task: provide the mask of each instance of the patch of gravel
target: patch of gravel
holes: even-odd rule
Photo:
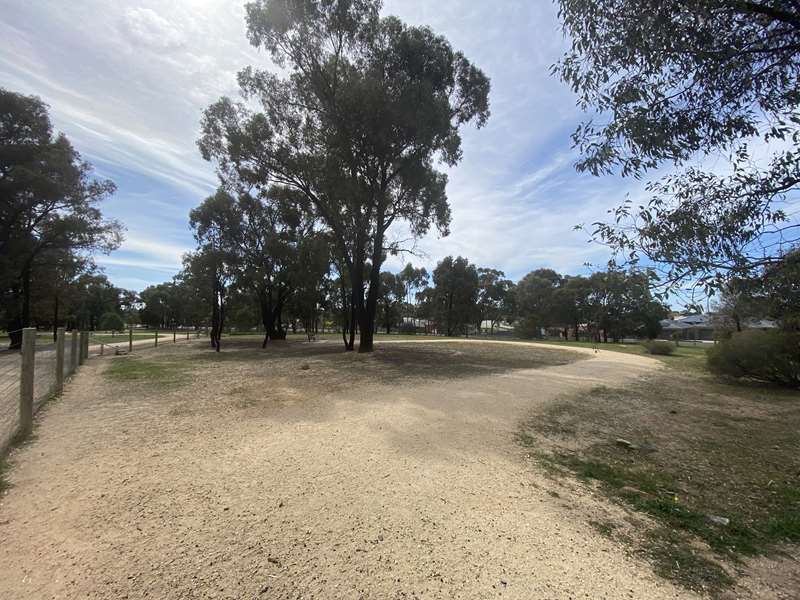
[[[145,380],[121,386],[103,375],[110,361],[91,361],[40,421],[35,440],[12,454],[11,486],[0,502],[0,577],[3,599],[88,598],[690,598],[694,596],[655,577],[647,565],[595,531],[574,505],[588,499],[551,496],[552,481],[533,470],[514,440],[520,422],[534,407],[564,393],[639,376],[660,365],[649,358],[606,352],[592,353],[587,360],[533,369],[514,368],[453,378],[359,377],[348,365],[382,359],[339,353],[308,353],[275,347],[262,354],[256,346],[216,358],[207,350],[175,348],[147,355],[150,360],[186,358],[191,374],[184,386],[163,388]]]

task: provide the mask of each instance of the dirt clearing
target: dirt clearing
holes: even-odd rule
[[[41,419],[35,439],[12,455],[11,485],[0,505],[0,573],[4,598],[688,598],[693,596],[655,576],[649,566],[591,528],[584,513],[593,501],[575,490],[575,498],[554,498],[551,479],[532,468],[514,437],[532,409],[564,393],[633,378],[660,367],[650,359],[606,352],[577,354],[556,349],[508,344],[468,343],[384,344],[371,356],[344,354],[334,342],[276,345],[262,353],[254,341],[241,341],[216,355],[204,347],[166,347],[138,356],[92,361]]]

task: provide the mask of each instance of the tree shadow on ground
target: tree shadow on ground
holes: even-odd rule
[[[375,383],[391,383],[404,380],[429,381],[483,376],[517,370],[564,365],[586,357],[578,353],[549,347],[457,342],[377,344],[373,353],[365,354],[344,351],[341,345],[327,342],[306,342],[288,341],[272,342],[263,350],[254,341],[236,340],[223,345],[222,352],[217,353],[210,349],[193,352],[185,358],[199,364],[220,363],[263,364],[267,373],[285,369],[297,369],[305,372],[304,378],[314,377],[315,373],[326,376],[325,386],[336,386],[340,379],[343,384],[365,379]]]

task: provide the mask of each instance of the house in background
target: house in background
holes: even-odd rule
[[[673,318],[661,320],[662,332],[660,337],[668,339],[703,341],[714,341],[716,337],[715,333],[720,330],[731,328],[725,326],[725,319],[717,313],[703,313],[677,316]],[[768,319],[749,319],[741,323],[742,329],[759,329],[763,330],[774,329],[778,327],[775,321]]]
[[[661,321],[662,330],[661,337],[668,339],[693,340],[702,341],[711,341],[715,340],[714,333],[716,327],[713,313],[704,313],[679,316],[671,319],[666,319]]]

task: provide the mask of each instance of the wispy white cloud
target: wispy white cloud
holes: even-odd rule
[[[201,159],[195,145],[202,110],[221,95],[237,94],[235,73],[248,64],[266,66],[268,58],[247,45],[243,3],[226,0],[87,0],[77,3],[0,1],[0,32],[5,50],[0,56],[0,85],[42,96],[51,106],[56,127],[66,132],[82,154],[96,164],[101,175],[114,178],[120,189],[105,211],[128,226],[124,248],[110,257],[97,257],[113,278],[141,284],[165,279],[166,268],[179,267],[181,254],[194,245],[187,225],[188,211],[217,185],[212,168]],[[573,172],[569,135],[579,119],[570,91],[549,75],[549,67],[565,49],[553,3],[518,0],[491,3],[462,0],[386,0],[385,14],[396,14],[410,23],[431,25],[492,77],[492,116],[484,130],[466,129],[463,134],[464,160],[449,172],[448,194],[453,211],[452,235],[441,240],[433,233],[418,243],[426,258],[414,260],[430,266],[447,254],[461,254],[482,265],[498,267],[515,276],[542,265],[566,271],[579,270],[585,261],[602,262],[603,248],[586,244],[585,234],[571,230],[574,224],[598,219],[636,185],[615,180],[594,180]],[[406,257],[395,257],[389,263],[398,266]]]
[[[95,263],[104,266],[109,265],[133,268],[139,270],[155,271],[168,274],[164,279],[169,279],[180,268],[180,264],[164,263],[160,263],[143,260],[130,259],[120,258],[116,256],[107,256],[103,255],[95,257]]]
[[[121,251],[131,253],[151,258],[157,264],[174,266],[180,265],[183,254],[188,250],[186,246],[180,244],[170,243],[135,233],[127,235],[121,248]]]
[[[186,43],[186,39],[180,28],[172,24],[150,8],[134,7],[125,10],[121,23],[121,29],[134,44],[159,51],[172,50],[183,47]]]

